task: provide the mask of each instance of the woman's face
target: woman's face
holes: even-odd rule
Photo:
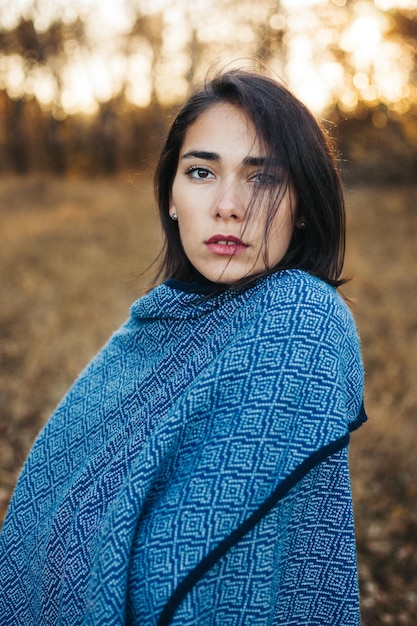
[[[288,248],[294,227],[289,186],[286,190],[269,229],[266,264],[264,235],[267,216],[267,204],[272,192],[275,197],[282,182],[279,167],[275,170],[266,164],[266,149],[257,137],[254,126],[239,107],[225,103],[210,106],[188,129],[180,152],[178,166],[172,189],[169,214],[177,214],[180,238],[186,255],[195,269],[212,282],[229,284],[274,266],[282,259]],[[248,221],[248,207],[256,189],[260,191],[260,205],[256,207],[256,215]]]

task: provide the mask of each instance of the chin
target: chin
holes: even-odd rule
[[[247,264],[233,263],[233,261],[229,261],[228,263],[220,263],[212,264],[208,262],[194,265],[195,269],[210,282],[222,285],[232,285],[243,279],[247,279],[263,271],[264,267],[257,267],[251,264]]]
[[[211,282],[224,285],[232,285],[243,279],[250,278],[250,276],[254,274],[254,272],[236,272],[224,270],[226,271],[220,273],[208,272],[202,274]]]

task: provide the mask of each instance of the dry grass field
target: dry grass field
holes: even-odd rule
[[[73,181],[54,179],[0,178],[0,276],[0,521],[4,514],[20,467],[36,435],[69,384],[114,329],[127,317],[130,303],[146,290],[153,272],[142,274],[156,256],[159,245],[159,234],[149,180],[133,176],[118,180]],[[417,189],[363,188],[348,190],[348,251],[345,274],[354,278],[345,288],[345,294],[355,301],[352,306],[361,334],[367,379],[366,404],[370,421],[352,437],[351,464],[358,544],[362,598],[363,626],[417,624],[417,277]]]

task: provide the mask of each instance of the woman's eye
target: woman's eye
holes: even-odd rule
[[[198,166],[193,166],[186,171],[186,175],[190,178],[196,180],[206,180],[212,178],[213,176],[212,172],[206,168]]]
[[[279,182],[279,176],[271,172],[266,172],[262,171],[254,174],[249,178],[250,182],[252,182],[264,185],[277,185]]]

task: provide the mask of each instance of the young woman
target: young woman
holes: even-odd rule
[[[2,625],[78,624],[277,625],[359,625],[357,569],[347,452],[350,432],[363,422],[363,372],[357,333],[349,310],[338,293],[344,250],[344,210],[341,186],[327,138],[306,108],[283,86],[257,73],[230,71],[214,78],[188,100],[171,127],[156,173],[156,191],[166,243],[160,276],[165,281],[134,304],[129,318],[79,377],[39,436],[24,467],[5,521],[0,543],[0,621]]]

